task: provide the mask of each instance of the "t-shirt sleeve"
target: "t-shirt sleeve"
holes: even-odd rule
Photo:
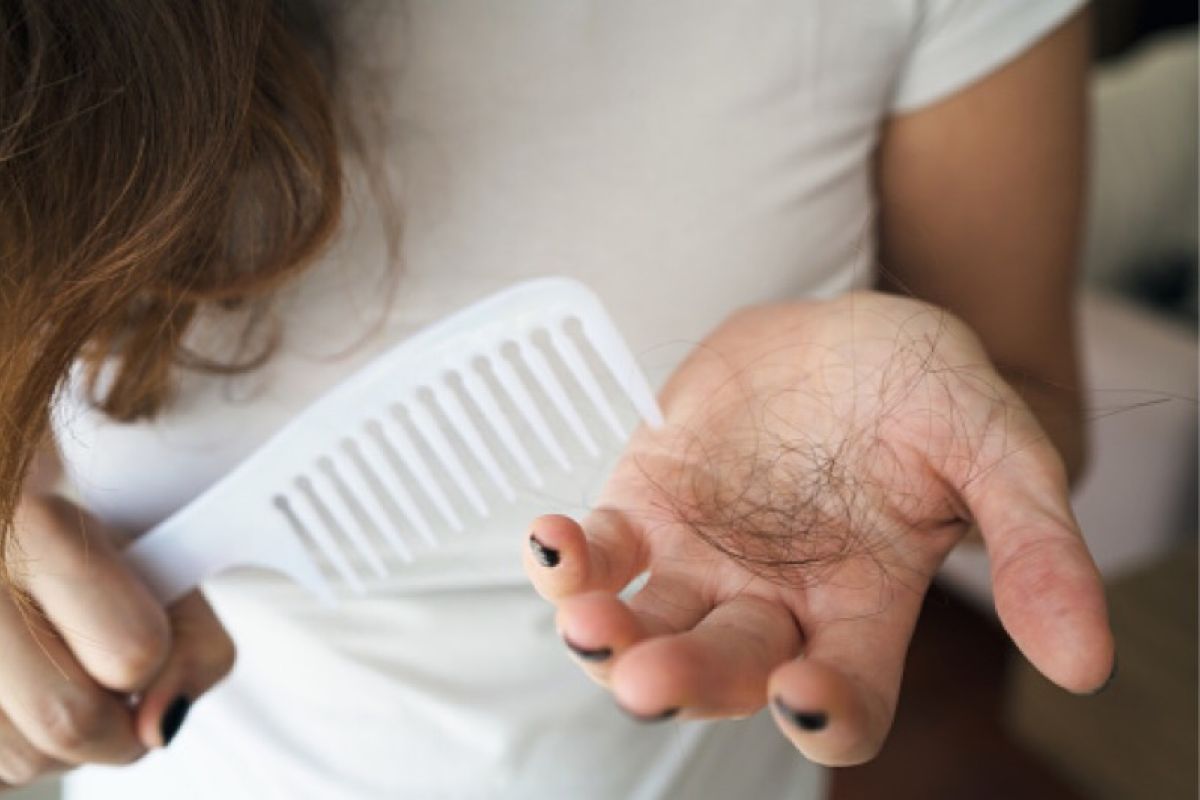
[[[945,98],[1015,58],[1084,5],[1087,0],[918,0],[919,10],[909,54],[894,87],[890,109],[894,114],[909,111]]]

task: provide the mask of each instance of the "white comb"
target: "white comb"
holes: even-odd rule
[[[555,357],[589,401],[595,413],[621,442],[627,437],[586,349],[591,348],[642,420],[656,428],[663,420],[648,381],[597,296],[577,281],[555,277],[521,283],[481,301],[421,331],[378,358],[321,397],[196,500],[136,540],[124,555],[162,603],[169,603],[196,587],[202,579],[234,566],[250,565],[277,570],[326,600],[334,600],[338,583],[361,595],[368,588],[364,568],[377,578],[386,578],[393,564],[412,560],[411,536],[435,545],[439,528],[463,529],[452,495],[462,495],[482,518],[491,512],[473,472],[487,477],[494,490],[511,503],[515,498],[513,475],[536,487],[544,483],[528,439],[517,430],[527,430],[563,471],[571,468],[566,450],[554,431],[564,425],[592,457],[599,456],[599,446],[550,361]],[[311,552],[319,553],[336,578],[331,582]],[[569,329],[574,320],[585,344],[582,350]],[[549,405],[562,423],[553,426],[545,414]],[[474,462],[470,471],[459,453],[468,454]],[[437,510],[430,521],[421,508]],[[457,452],[446,432],[459,439]],[[533,380],[522,379],[518,366]]]

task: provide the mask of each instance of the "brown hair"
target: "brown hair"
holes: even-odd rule
[[[0,0],[0,442],[0,552],[4,554],[13,515],[31,459],[48,432],[48,410],[74,364],[81,361],[96,403],[107,415],[126,421],[154,415],[168,399],[173,367],[234,371],[253,367],[267,357],[270,346],[237,363],[215,363],[187,350],[184,336],[200,307],[251,305],[305,268],[330,240],[339,222],[342,188],[338,130],[332,99],[333,52],[315,7],[289,0]]]

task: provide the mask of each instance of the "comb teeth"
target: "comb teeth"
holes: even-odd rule
[[[564,388],[554,374],[549,364],[537,349],[528,345],[525,341],[518,342],[519,351],[543,389],[549,396],[555,407],[568,424],[574,434],[592,457],[599,457],[600,449],[586,428],[582,420],[571,403]]]
[[[572,471],[572,457],[597,458],[603,451],[597,435],[607,429],[621,443],[627,436],[611,398],[618,392],[650,426],[663,422],[648,383],[596,296],[575,281],[551,277],[512,287],[421,331],[384,354],[313,404],[200,498],[134,542],[126,556],[165,603],[193,589],[206,576],[232,565],[253,563],[278,569],[323,597],[329,597],[329,577],[356,592],[415,557],[415,546],[438,547],[444,532],[467,530],[467,522],[492,515],[497,497],[514,503],[521,486],[542,489],[550,470]],[[258,502],[267,489],[275,489],[274,504]],[[245,510],[227,525],[231,506]],[[589,427],[589,416],[604,420]]]
[[[501,352],[497,349],[491,362],[492,371],[505,392],[511,399],[519,412],[544,448],[552,455],[559,467],[565,471],[571,471],[571,465],[563,449],[552,433],[548,422],[542,414],[533,398],[522,383],[515,370]]]
[[[587,364],[582,354],[574,343],[560,331],[550,328],[549,339],[556,352],[566,365],[571,374],[585,392],[592,404],[596,408],[618,441],[623,441],[626,437],[624,429]]]
[[[544,480],[521,441],[511,423],[500,407],[496,400],[479,376],[470,370],[462,372],[463,384],[467,393],[480,410],[487,422],[499,436],[511,457],[519,464],[526,478],[533,486],[540,488],[544,486]]]
[[[533,327],[466,362],[442,366],[442,372],[366,418],[356,433],[316,459],[312,476],[298,476],[286,511],[305,541],[354,592],[365,591],[362,572],[385,578],[390,569],[376,542],[383,540],[402,562],[415,558],[403,528],[431,547],[440,541],[422,507],[433,509],[443,525],[456,532],[466,529],[453,497],[462,496],[480,519],[489,517],[492,509],[452,439],[461,444],[461,453],[486,476],[492,487],[509,503],[518,497],[513,483],[493,445],[457,394],[460,388],[526,483],[541,488],[544,480],[513,422],[526,425],[541,448],[564,472],[572,469],[569,455],[517,365],[525,368],[533,386],[549,400],[549,406],[589,457],[600,457],[601,448],[556,371],[532,337],[539,334],[611,434],[622,442],[627,435],[592,366],[566,331],[567,317],[554,324]],[[635,407],[652,417],[658,412],[652,396],[628,376],[641,377],[635,362],[621,358],[622,351],[604,357],[603,346],[594,348]]]
[[[402,561],[411,562],[413,558],[412,550],[400,535],[396,525],[391,522],[391,514],[380,497],[387,495],[378,475],[365,461],[357,441],[350,439],[344,439],[338,452],[344,453],[347,471],[353,464],[353,472],[362,478],[363,488],[356,496],[363,505],[364,513],[368,523],[381,538],[385,539],[391,548]]]
[[[326,457],[317,462],[325,480],[320,484],[326,491],[322,493],[334,527],[342,533],[344,541],[348,541],[352,546],[353,552],[364,560],[377,577],[386,577],[387,570],[376,548],[368,538],[366,527],[359,522],[361,512],[358,503],[338,474],[331,457]]]
[[[426,442],[430,445],[434,453],[455,484],[480,516],[488,517],[489,511],[486,503],[471,479],[467,470],[459,459],[451,445],[428,410],[419,402],[414,402],[410,408],[410,419]]]
[[[296,501],[287,503],[287,507],[292,513],[294,519],[302,533],[307,535],[308,541],[315,546],[328,560],[336,572],[355,591],[361,593],[365,588],[342,548],[335,539],[337,524],[331,518],[322,500],[317,494],[310,479],[305,476],[299,476],[294,482],[299,495],[293,495]]]
[[[463,440],[473,456],[486,472],[493,483],[507,501],[515,502],[516,494],[492,452],[484,440],[483,434],[470,418],[453,390],[434,388],[434,395],[447,417],[451,425]]]
[[[397,472],[384,449],[385,445],[381,440],[379,423],[371,421],[366,423],[363,429],[365,435],[370,441],[358,449],[366,463],[378,479],[380,487],[387,497],[394,501],[407,524],[413,527],[424,541],[433,547],[438,543],[431,527]]]

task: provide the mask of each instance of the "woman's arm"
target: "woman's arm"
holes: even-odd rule
[[[944,101],[891,119],[885,126],[877,156],[877,178],[880,207],[881,289],[912,295],[953,311],[975,330],[999,369],[1030,406],[1056,446],[1073,478],[1077,477],[1085,461],[1080,370],[1076,350],[1073,296],[1082,220],[1086,150],[1086,81],[1090,16],[1082,11],[1011,63]]]
[[[862,762],[877,753],[892,722],[908,643],[928,584],[969,525],[976,524],[988,549],[997,613],[1015,643],[1044,675],[1073,692],[1093,692],[1112,674],[1114,649],[1100,577],[1070,511],[1066,465],[1077,470],[1084,459],[1071,305],[1083,159],[1083,17],[1073,20],[1002,71],[947,101],[889,122],[881,145],[882,253],[890,287],[930,302],[876,292],[742,309],[706,338],[672,376],[660,395],[666,423],[660,430],[638,428],[592,512],[579,522],[554,515],[533,522],[524,561],[537,590],[558,606],[558,629],[586,672],[611,689],[618,704],[643,720],[745,716],[768,702],[782,731],[810,759],[833,766]],[[619,594],[636,575],[649,571],[647,583],[626,602]]]

